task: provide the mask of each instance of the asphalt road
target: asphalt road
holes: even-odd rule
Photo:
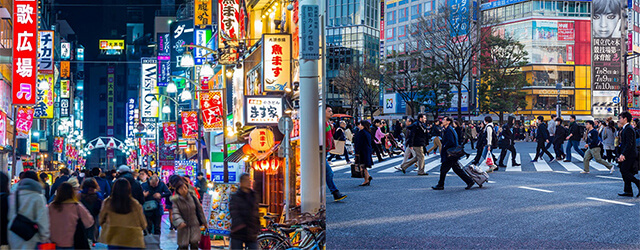
[[[536,148],[534,143],[518,143],[516,147],[522,156],[518,162],[525,161],[520,171],[500,171],[490,174],[490,183],[464,191],[465,184],[451,171],[448,175],[444,191],[435,191],[430,188],[437,183],[439,166],[435,167],[428,176],[416,176],[415,172],[404,174],[400,172],[379,172],[400,164],[392,159],[385,160],[384,166],[372,170],[373,181],[370,187],[357,186],[364,180],[350,178],[346,168],[336,171],[334,180],[340,190],[349,196],[342,202],[333,202],[328,196],[327,213],[327,249],[413,249],[436,248],[464,249],[475,248],[592,248],[640,249],[640,198],[617,197],[617,193],[622,191],[622,182],[619,171],[613,172],[592,170],[590,174],[582,174],[557,163],[550,163],[548,172],[531,164],[529,154]],[[574,158],[574,164],[581,167],[582,163]]]

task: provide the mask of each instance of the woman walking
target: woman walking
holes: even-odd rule
[[[23,172],[21,180],[17,183],[16,191],[9,197],[8,232],[8,242],[11,249],[36,249],[38,243],[49,242],[50,235],[49,220],[49,214],[47,210],[45,198],[43,194],[43,189],[41,184],[39,183],[37,174],[33,171]],[[38,229],[35,235],[29,239],[25,239],[17,235],[10,229],[18,214],[19,214],[34,222],[38,225]]]
[[[382,155],[384,155],[382,148],[382,143],[381,139],[382,137],[383,139],[384,135],[380,130],[380,126],[381,126],[380,120],[376,119],[372,127],[371,125],[369,130],[372,135],[372,147],[378,158],[378,162],[383,162]],[[380,135],[378,135],[378,131],[380,131]]]
[[[85,207],[77,199],[76,193],[72,184],[65,182],[58,187],[53,203],[48,207],[49,212],[50,224],[56,229],[51,231],[51,241],[56,244],[56,249],[86,249],[90,247],[85,234],[85,229],[92,227],[94,222],[94,218]],[[75,236],[79,233],[85,236],[85,238],[76,239]]]
[[[100,236],[100,242],[107,244],[109,249],[141,249],[145,247],[143,232],[147,225],[145,217],[143,213],[142,206],[131,195],[131,185],[125,178],[119,178],[114,182],[111,196],[104,201],[99,216],[102,229]]]
[[[371,156],[373,151],[371,143],[371,134],[368,129],[370,126],[369,122],[365,120],[358,122],[359,131],[356,134],[354,139],[355,147],[356,160],[356,164],[364,165],[363,172],[364,182],[359,186],[369,186],[372,179],[373,179],[369,174],[367,168],[371,168],[373,161]]]
[[[171,197],[173,204],[173,219],[172,224],[178,229],[177,236],[178,249],[188,249],[197,250],[199,241],[201,236],[201,227],[206,225],[206,218],[204,214],[202,206],[189,187],[189,183],[183,180],[181,181],[177,181],[175,185],[176,189],[176,194]]]
[[[93,224],[87,231],[87,238],[91,240],[93,247],[97,241],[99,235],[98,228],[98,218],[102,205],[104,199],[101,194],[99,186],[97,182],[93,177],[89,177],[84,180],[81,186],[81,198],[80,200],[84,206],[91,214],[94,220]]]
[[[615,159],[614,153],[615,149],[614,145],[615,139],[615,122],[613,121],[609,121],[607,125],[602,131],[602,141],[606,155],[606,156],[603,158],[609,162],[613,162]]]

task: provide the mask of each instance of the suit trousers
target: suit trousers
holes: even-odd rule
[[[404,154],[403,162],[401,163],[404,163],[411,159],[416,157],[415,152],[413,149],[413,147],[406,147]]]
[[[594,158],[596,162],[606,166],[609,170],[613,167],[612,164],[602,159],[601,154],[602,148],[600,147],[594,147],[596,148],[591,148],[587,150],[586,150],[583,163],[584,165],[584,171],[589,173],[589,169],[590,161],[593,157]]]
[[[564,152],[562,147],[563,145],[563,143],[559,142],[554,142],[553,144],[554,148],[554,152],[556,157],[557,158],[564,155]]]
[[[639,180],[634,176],[637,172],[635,170],[635,159],[625,159],[625,161],[620,163],[619,165],[621,174],[624,182],[624,192],[627,193],[633,193],[632,185],[630,184],[634,183],[638,188],[640,191],[640,180]]]
[[[444,186],[446,175],[451,169],[467,184],[473,183],[473,180],[469,177],[456,160],[449,160],[444,162],[443,162],[440,169],[440,177],[437,185],[441,187],[445,187]]]
[[[507,147],[502,149],[500,154],[499,161],[499,166],[504,166],[503,161],[506,156],[507,152],[507,150],[511,152],[512,163],[515,164],[516,162],[516,150],[513,144],[512,144]]]
[[[412,147],[413,152],[415,153],[413,157],[407,161],[403,162],[400,167],[404,170],[405,170],[410,166],[416,163],[418,164],[418,174],[424,174],[424,154],[423,147],[419,146],[421,147]]]
[[[536,154],[533,160],[537,160],[539,156],[540,157],[542,158],[544,153],[546,153],[549,157],[550,159],[554,159],[554,158],[547,149],[545,143],[545,141],[542,141],[538,140],[537,143]]]

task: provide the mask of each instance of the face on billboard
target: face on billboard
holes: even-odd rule
[[[599,38],[621,38],[620,23],[621,25],[620,11],[621,13],[621,6],[619,1],[611,0],[593,0],[593,9],[592,24],[593,36]]]

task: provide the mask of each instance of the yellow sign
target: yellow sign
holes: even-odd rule
[[[103,50],[124,50],[125,46],[125,44],[124,40],[100,40],[100,49]]]
[[[534,89],[532,94],[539,95],[551,95],[555,96],[559,94],[562,95],[572,95],[574,94],[574,90],[560,90],[560,92],[557,91],[559,90],[553,89]]]
[[[36,98],[36,104],[34,107],[34,118],[53,118],[54,108],[54,95],[55,83],[52,74],[46,74],[42,75],[37,75],[37,85],[36,89],[37,93]]]
[[[40,151],[39,147],[40,147],[39,143],[31,143],[31,150],[29,151],[34,152],[38,152]]]
[[[212,23],[212,1],[214,0],[195,0],[194,3],[195,14],[194,23],[195,26],[202,26],[211,25]]]
[[[61,61],[61,78],[69,78],[70,76],[70,62],[68,61]]]
[[[61,98],[70,98],[70,87],[69,80],[60,80],[61,85],[60,90],[60,92]]]

